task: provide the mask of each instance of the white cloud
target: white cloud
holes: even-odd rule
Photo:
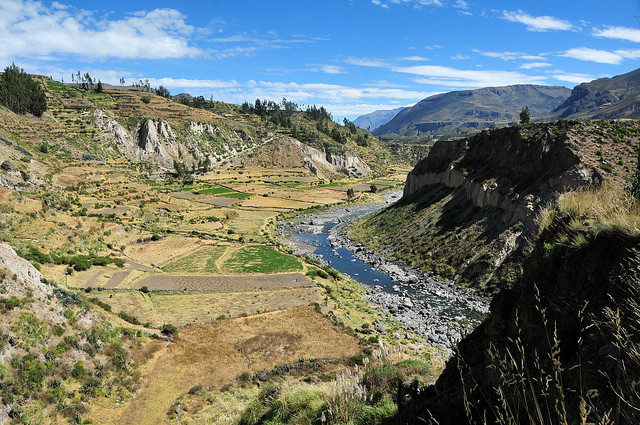
[[[539,16],[537,17],[529,15],[520,10],[514,12],[503,10],[503,18],[513,22],[524,23],[529,31],[569,30],[574,30],[574,26],[568,21],[548,16]]]
[[[594,77],[586,74],[572,73],[566,73],[562,71],[555,71],[556,73],[549,75],[558,80],[578,84],[591,81],[595,79]]]
[[[321,65],[309,65],[309,66],[313,67],[308,70],[315,72],[322,72],[328,74],[345,74],[346,72],[342,67],[335,65],[331,65],[323,64]]]
[[[474,49],[473,51],[487,57],[498,58],[507,61],[514,60],[519,58],[524,54],[517,52],[485,52]]]
[[[383,60],[374,58],[362,58],[350,57],[344,61],[349,64],[361,66],[376,67],[389,67],[389,64]]]
[[[615,53],[621,55],[623,58],[628,59],[636,59],[640,58],[640,49],[626,49],[624,50],[616,50]]]
[[[470,58],[469,56],[460,54],[456,54],[456,55],[451,57],[451,60],[466,60]]]
[[[621,54],[616,53],[603,50],[602,50],[583,47],[570,49],[560,56],[586,61],[609,64],[620,64],[624,58]]]
[[[0,45],[0,58],[31,57],[53,57],[70,54],[93,59],[117,58],[136,59],[153,59],[191,57],[203,54],[201,50],[190,45],[189,38],[194,31],[193,27],[186,24],[185,17],[175,9],[159,9],[137,12],[121,19],[95,18],[92,12],[76,10],[56,2],[50,9],[41,3],[30,0],[3,0],[0,4],[0,39],[4,40]]]
[[[529,62],[531,63],[526,63],[520,66],[521,69],[530,69],[546,67],[552,66],[550,63],[546,62]]]
[[[412,6],[415,8],[421,8],[425,6],[443,6],[443,2],[439,0],[377,0],[372,0],[371,3],[378,6],[385,8],[389,8],[390,4],[398,5],[399,4]]]
[[[636,28],[618,27],[610,27],[603,29],[594,29],[594,36],[598,37],[602,37],[614,39],[618,39],[635,42],[640,42],[640,29]]]
[[[421,65],[423,66],[403,67],[398,67],[392,68],[392,71],[411,74],[420,76],[413,81],[423,84],[438,85],[449,87],[479,87],[502,86],[516,84],[543,84],[547,78],[543,76],[530,76],[519,72],[491,70],[461,70],[453,68],[441,66],[433,66]]]
[[[419,56],[415,55],[417,56],[413,56],[398,58],[398,60],[405,61],[429,61],[430,59],[425,57]]]

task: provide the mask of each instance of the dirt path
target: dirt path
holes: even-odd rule
[[[351,357],[359,352],[357,339],[347,335],[328,320],[314,311],[313,307],[305,306],[243,318],[221,321],[209,325],[195,326],[181,330],[179,338],[161,350],[145,365],[143,373],[144,383],[137,395],[122,407],[111,410],[102,410],[99,414],[102,424],[157,424],[162,423],[175,399],[196,385],[213,388],[218,388],[232,381],[245,371],[252,373],[273,368],[278,365],[297,362],[301,358],[333,359]]]

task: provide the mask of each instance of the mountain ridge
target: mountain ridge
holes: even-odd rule
[[[429,135],[435,137],[451,136],[456,137],[473,134],[485,128],[502,127],[519,122],[519,114],[523,107],[528,106],[532,119],[545,115],[568,97],[571,90],[561,86],[513,85],[511,86],[493,87],[471,90],[457,91],[431,96],[400,112],[392,120],[376,129],[373,134],[379,136],[392,133],[402,136],[414,136]]]

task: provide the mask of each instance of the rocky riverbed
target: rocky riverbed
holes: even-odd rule
[[[366,288],[368,300],[378,305],[383,312],[388,312],[408,330],[415,332],[425,339],[430,345],[441,348],[449,348],[460,340],[462,335],[475,327],[488,311],[489,300],[459,288],[451,282],[434,278],[412,268],[399,264],[370,251],[350,239],[347,234],[348,222],[365,214],[376,210],[398,199],[401,193],[397,191],[385,195],[384,201],[374,203],[332,208],[319,213],[300,216],[296,222],[279,222],[279,233],[295,252],[313,257],[326,264],[330,264],[339,271],[348,274]],[[347,249],[354,254],[348,269],[342,270],[336,258],[343,259],[338,249]],[[388,279],[371,279],[370,275],[356,272],[360,263],[362,270],[367,271],[366,267],[372,268],[384,274]],[[326,242],[332,251],[317,249],[318,241],[313,235],[327,234]],[[383,333],[387,331],[380,323],[377,330]],[[399,340],[403,335],[395,335]]]

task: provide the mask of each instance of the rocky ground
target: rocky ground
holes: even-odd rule
[[[461,339],[462,335],[474,328],[488,311],[489,300],[461,289],[452,282],[436,279],[412,268],[394,262],[361,246],[350,239],[347,234],[348,222],[356,215],[396,201],[400,195],[399,190],[385,194],[385,200],[375,203],[333,208],[317,214],[303,215],[299,223],[279,222],[280,235],[284,237],[291,230],[315,234],[322,233],[326,223],[338,223],[329,230],[329,239],[332,247],[350,249],[358,259],[389,275],[394,283],[391,292],[380,285],[365,285],[368,300],[378,305],[383,313],[389,313],[410,331],[417,333],[431,346],[442,348],[450,348]],[[312,256],[326,263],[324,259],[311,254],[311,247],[291,238],[287,240],[296,253]],[[387,331],[382,324],[374,324],[381,333]],[[395,335],[400,340],[403,335]]]

